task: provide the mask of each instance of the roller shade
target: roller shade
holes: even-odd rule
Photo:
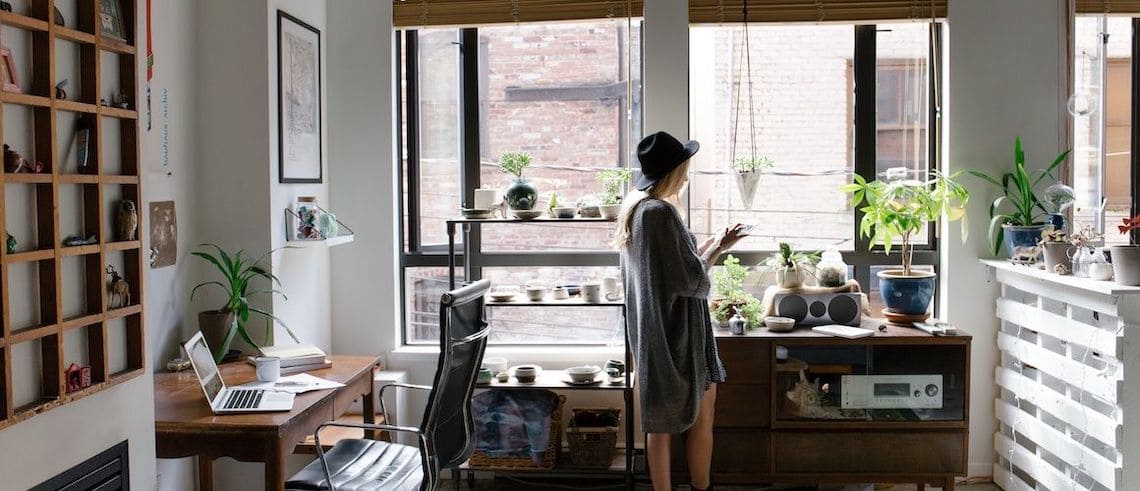
[[[749,0],[749,22],[798,22],[869,21],[908,19],[930,19],[932,7],[935,17],[944,18],[947,14],[947,0],[850,0]],[[694,24],[723,23],[743,23],[743,0],[689,0],[689,21]]]
[[[643,0],[634,0],[631,5],[625,0],[398,0],[393,2],[394,27],[441,26],[464,26],[521,22],[565,21],[613,18],[626,18],[628,8],[632,7],[632,17],[642,17]]]
[[[1076,9],[1077,13],[1088,14],[1099,14],[1107,12],[1111,14],[1131,14],[1140,13],[1140,0],[1076,0]]]

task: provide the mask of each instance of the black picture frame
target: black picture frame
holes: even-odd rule
[[[279,9],[277,22],[278,128],[279,183],[323,183],[323,120],[321,34],[318,29]]]

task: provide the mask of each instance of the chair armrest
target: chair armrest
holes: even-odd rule
[[[426,466],[427,450],[427,442],[426,435],[418,428],[386,424],[364,423],[353,423],[332,421],[328,421],[318,426],[314,433],[314,441],[318,459],[321,463],[326,479],[330,491],[335,491],[335,487],[332,480],[332,475],[327,462],[319,437],[319,432],[324,428],[330,426],[393,431],[412,433],[418,436],[421,458]]]
[[[387,412],[383,396],[386,389],[392,387],[422,390],[432,390],[431,386],[402,383],[388,383],[380,387],[378,394],[378,400],[385,423],[391,422]]]

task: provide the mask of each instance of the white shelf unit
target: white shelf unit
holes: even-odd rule
[[[1002,324],[995,340],[1001,355],[994,376],[998,391],[994,408],[999,430],[993,435],[996,457],[993,469],[994,481],[1005,490],[1104,490],[1123,491],[1140,489],[1140,372],[1140,288],[1099,281],[1056,275],[1031,267],[994,260],[982,260],[1001,287],[1001,296],[996,300],[995,311]]]

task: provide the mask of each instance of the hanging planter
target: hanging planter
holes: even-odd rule
[[[770,168],[774,165],[772,160],[766,157],[737,158],[733,163],[733,168],[735,172],[736,183],[745,209],[751,210],[761,175],[764,169]]]

